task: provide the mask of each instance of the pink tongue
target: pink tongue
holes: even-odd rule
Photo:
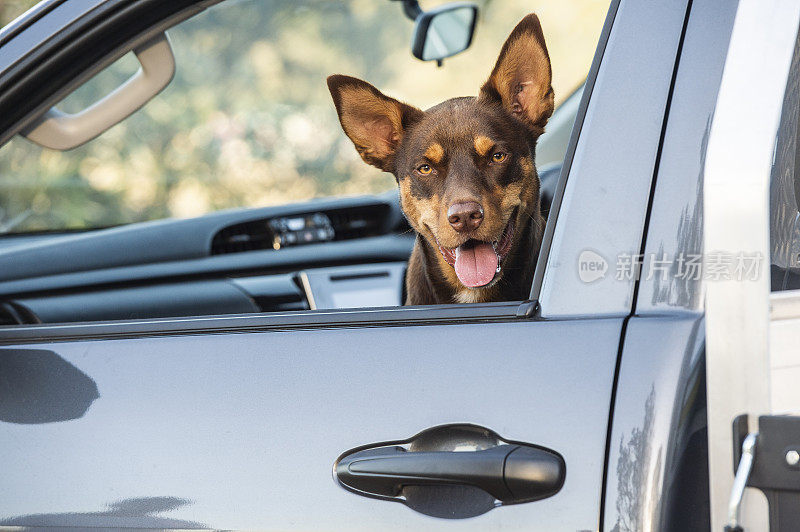
[[[459,246],[456,251],[455,271],[461,283],[468,287],[478,287],[483,286],[491,282],[495,276],[498,264],[498,258],[492,246],[486,242],[482,242],[468,249],[464,249],[464,246]]]

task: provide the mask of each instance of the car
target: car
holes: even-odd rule
[[[796,129],[800,106],[800,7],[781,0],[614,2],[610,4],[585,83],[556,110],[537,159],[548,219],[529,300],[478,304],[401,306],[405,263],[414,241],[393,191],[217,212],[192,218],[145,221],[89,230],[10,234],[0,238],[0,432],[4,459],[0,525],[22,527],[436,530],[721,530],[726,524],[755,530],[796,530],[797,424],[797,410],[798,334]],[[124,119],[162,89],[184,64],[200,84],[207,72],[175,58],[165,32],[212,6],[210,1],[47,0],[0,32],[0,145],[20,134],[57,151],[81,144]],[[71,121],[53,106],[130,50],[136,53],[148,80],[132,106],[110,96],[91,120]],[[43,173],[64,160],[42,155],[37,164]],[[181,122],[162,105],[150,118]],[[89,197],[83,208],[120,209]],[[37,177],[22,172],[1,178],[12,183]],[[316,5],[333,25],[332,4]],[[228,160],[242,164],[244,152],[232,149]],[[299,23],[303,10],[275,24]],[[31,212],[49,213],[33,197]],[[238,125],[219,122],[221,136]]]

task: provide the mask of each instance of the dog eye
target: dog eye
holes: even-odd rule
[[[417,169],[418,172],[423,175],[427,175],[431,173],[432,172],[432,168],[428,164],[424,164],[420,166]]]
[[[495,162],[502,162],[507,158],[507,154],[502,152],[497,152],[492,155],[492,160]]]

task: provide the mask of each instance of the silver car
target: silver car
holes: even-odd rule
[[[381,45],[411,27],[396,2],[225,2],[186,0],[44,0],[0,33],[0,195],[4,195],[0,244],[0,523],[3,527],[336,530],[473,530],[590,531],[798,530],[800,478],[800,393],[800,294],[797,119],[800,114],[800,6],[788,0],[611,1],[585,82],[560,104],[539,147],[538,166],[548,220],[529,299],[521,302],[401,307],[406,258],[414,242],[394,193],[339,181],[317,192],[345,195],[296,203],[294,195],[264,197],[247,175],[263,175],[274,191],[291,179],[290,191],[315,186],[306,175],[359,176],[347,159],[337,159],[340,134],[331,105],[312,120],[293,115],[291,106],[231,97],[225,115],[207,90],[210,64],[239,65],[220,50],[234,42],[256,70],[228,70],[263,93],[312,102],[317,90],[290,83],[304,73],[311,48],[326,68],[358,68],[360,56],[388,69]],[[501,7],[486,1],[477,22],[439,26],[440,32],[469,28],[469,38],[443,40],[462,49],[489,27]],[[151,169],[158,166],[175,187],[170,206],[183,217],[158,220]],[[208,126],[188,125],[170,81],[182,75]],[[181,56],[181,29],[205,19],[223,29],[212,35],[195,27],[203,54]],[[293,138],[309,156],[265,155],[252,146],[281,146]],[[405,0],[406,11],[424,36],[435,14]],[[66,228],[55,203],[74,206],[86,225]],[[75,202],[67,178],[86,174],[94,187]],[[415,54],[456,66],[460,63],[417,42]],[[219,195],[197,194],[199,179],[219,179]],[[248,205],[276,204],[206,213],[226,204],[225,193]],[[189,161],[185,145],[215,146]],[[325,44],[335,28],[345,44],[340,50]],[[459,72],[489,67],[463,58]],[[93,226],[95,212],[110,217],[109,228]],[[46,187],[51,196],[23,193],[35,184]],[[179,131],[164,141],[154,123]],[[126,81],[119,59],[138,72]],[[111,202],[123,183],[126,203]],[[219,164],[237,179],[218,178]],[[25,208],[8,210],[16,197]]]

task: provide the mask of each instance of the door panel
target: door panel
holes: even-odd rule
[[[459,530],[588,530],[597,528],[611,388],[622,320],[518,322],[373,328],[337,328],[56,343],[0,348],[0,401],[8,406],[0,411],[0,431],[4,452],[0,524],[17,525],[195,527],[324,530],[411,530],[459,526]],[[506,439],[541,445],[560,453],[566,462],[566,481],[560,493],[541,501],[497,508],[477,517],[455,521],[425,516],[397,503],[358,496],[343,489],[332,479],[332,465],[340,454],[360,445],[408,438],[422,430],[446,423],[473,423],[493,430]]]
[[[627,323],[617,382],[612,430],[610,435],[603,531],[705,532],[709,531],[705,374],[704,346],[705,342],[702,314],[679,316],[666,316],[658,318],[631,318]]]

